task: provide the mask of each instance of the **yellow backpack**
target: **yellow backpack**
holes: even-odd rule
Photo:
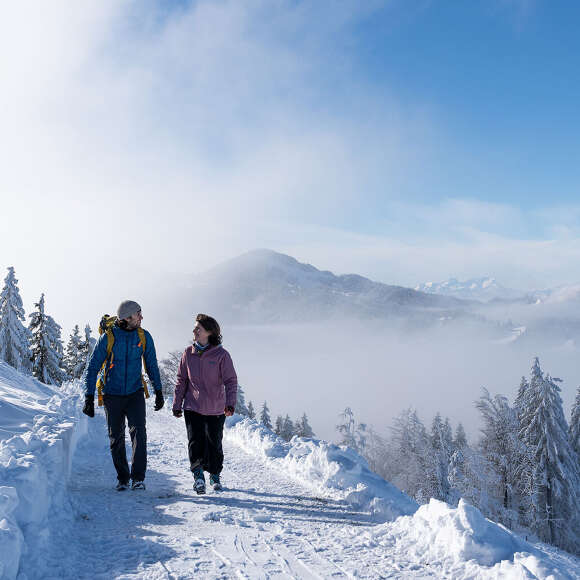
[[[112,329],[117,320],[117,316],[110,316],[107,314],[103,315],[99,324],[99,335],[106,333],[107,337],[107,356],[100,370],[96,384],[98,395],[98,405],[103,407],[103,388],[106,383],[108,372],[114,367],[114,353],[112,352],[114,341],[114,334]],[[140,326],[137,331],[140,341],[139,346],[142,346],[143,352],[142,359],[145,372],[146,370],[144,355],[146,344],[146,334]],[[142,372],[141,378],[146,398],[150,398],[145,378]]]

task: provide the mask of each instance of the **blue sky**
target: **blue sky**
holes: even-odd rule
[[[103,297],[117,303],[118,287],[137,290],[154,279],[190,275],[254,247],[268,247],[338,273],[355,272],[381,281],[411,286],[423,281],[491,275],[507,286],[529,289],[580,282],[579,125],[576,110],[580,88],[576,31],[580,7],[577,3],[502,0],[442,2],[282,0],[172,2],[89,0],[80,6],[57,0],[34,7],[12,5],[0,26],[0,51],[6,58],[0,83],[1,155],[5,165],[0,180],[5,215],[15,216],[0,229],[1,269],[12,264],[26,287],[28,304],[53,287],[55,308],[66,311],[65,287],[73,278],[87,297],[87,309],[100,308]],[[116,284],[105,292],[92,286],[93,273],[109,267]],[[151,239],[147,252],[134,252],[136,229],[146,231]]]

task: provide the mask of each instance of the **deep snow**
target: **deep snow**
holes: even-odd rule
[[[226,491],[196,497],[188,470],[183,420],[174,419],[167,408],[155,414],[148,405],[149,464],[146,491],[116,492],[102,411],[91,421],[79,413],[81,397],[79,385],[69,385],[57,392],[19,374],[0,362],[0,393],[3,404],[9,393],[11,404],[0,407],[0,424],[13,425],[18,434],[0,441],[0,578],[21,578],[258,578],[580,578],[579,559],[543,545],[531,545],[504,528],[484,518],[478,510],[462,502],[456,509],[436,501],[418,508],[413,501],[369,471],[365,461],[352,451],[318,440],[297,439],[287,444],[253,421],[236,417],[229,420],[225,440],[226,461],[223,476]],[[26,420],[14,421],[21,411]]]

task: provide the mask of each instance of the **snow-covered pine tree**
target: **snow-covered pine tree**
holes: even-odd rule
[[[576,553],[580,550],[580,540],[577,527],[580,517],[578,512],[580,477],[577,459],[568,439],[568,427],[564,414],[560,388],[557,383],[561,381],[548,375],[544,377],[537,358],[533,362],[530,384],[521,406],[523,421],[520,426],[520,437],[533,453],[533,466],[532,527],[541,539]]]
[[[572,408],[570,425],[569,430],[569,439],[571,445],[580,460],[580,385],[577,389],[576,398]]]
[[[256,414],[252,401],[249,401],[247,408],[248,412],[248,416],[250,419],[254,419],[256,418]]]
[[[314,437],[314,433],[309,423],[306,413],[304,412],[301,418],[298,419],[294,424],[295,427],[294,434],[299,437],[311,438]]]
[[[80,343],[79,348],[79,354],[83,368],[82,376],[84,377],[88,366],[89,361],[96,343],[96,339],[92,338],[91,333],[91,328],[89,324],[86,324],[84,333],[86,338]]]
[[[520,504],[518,491],[519,481],[519,467],[525,457],[525,449],[519,437],[519,424],[516,411],[510,406],[506,397],[502,395],[497,395],[492,398],[485,387],[482,394],[475,404],[483,419],[483,426],[479,443],[479,450],[492,467],[497,475],[494,479],[498,483],[496,491],[492,494],[498,507],[493,506],[493,513],[486,514],[512,528],[517,519],[517,512]],[[493,489],[490,478],[489,490]]]
[[[453,448],[456,450],[460,450],[467,447],[467,439],[465,431],[463,426],[461,422],[460,422],[457,427],[455,432],[455,436],[453,440]]]
[[[282,432],[283,426],[284,421],[281,415],[278,415],[275,420],[274,433],[279,436],[281,436]]]
[[[272,425],[269,408],[268,407],[266,402],[265,400],[262,406],[260,417],[260,421],[266,428],[271,429],[272,429]]]
[[[15,277],[14,267],[9,267],[4,287],[0,296],[0,359],[20,371],[29,372],[31,368],[30,334],[25,325],[25,316],[23,306],[18,287],[18,281]]]
[[[346,445],[346,446],[356,450],[356,443],[355,434],[356,424],[353,411],[349,406],[340,414],[341,422],[335,427],[341,436],[340,445]]]
[[[60,385],[65,378],[65,373],[61,367],[62,357],[62,343],[60,339],[60,326],[49,316],[45,314],[44,294],[42,294],[39,302],[35,303],[36,311],[30,314],[31,321],[29,328],[32,335],[31,349],[32,353],[32,372],[35,377],[46,384],[55,385]]]
[[[433,451],[434,467],[433,471],[429,470],[428,477],[431,483],[431,489],[434,494],[432,497],[444,501],[448,501],[450,488],[448,476],[449,464],[453,450],[452,447],[452,432],[448,418],[444,423],[441,418],[440,413],[436,413],[432,423],[430,438]]]
[[[159,360],[159,367],[163,393],[165,398],[173,397],[175,387],[177,380],[177,374],[183,353],[180,351],[170,351],[166,358]]]
[[[427,477],[429,462],[432,457],[430,441],[425,427],[414,409],[409,408],[402,411],[394,420],[391,430],[388,453],[389,458],[384,468],[386,478],[406,493],[421,503],[429,500],[432,495],[432,491]]]
[[[81,378],[84,368],[84,362],[82,359],[80,350],[81,344],[81,339],[79,326],[75,325],[65,349],[65,354],[63,360],[63,367],[69,380]]]
[[[294,434],[294,425],[288,414],[287,414],[283,420],[280,435],[284,440],[289,441],[291,440]]]
[[[245,394],[242,386],[238,384],[237,390],[237,394],[235,410],[237,414],[244,416],[248,416],[248,409],[246,405],[245,398]]]

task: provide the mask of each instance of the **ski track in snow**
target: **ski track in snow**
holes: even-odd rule
[[[404,554],[395,554],[369,540],[361,551],[361,531],[374,525],[370,514],[353,510],[347,503],[313,496],[305,486],[281,473],[224,439],[225,463],[222,475],[225,491],[216,492],[209,488],[206,496],[197,496],[192,488],[193,480],[188,467],[184,420],[174,419],[167,408],[158,413],[148,412],[148,452],[147,491],[114,491],[115,474],[109,452],[103,414],[99,413],[90,421],[88,437],[80,444],[74,459],[69,487],[73,514],[52,513],[50,535],[46,552],[25,555],[21,571],[29,578],[55,579],[78,578],[106,579],[251,578],[439,578],[433,568],[405,560]]]

